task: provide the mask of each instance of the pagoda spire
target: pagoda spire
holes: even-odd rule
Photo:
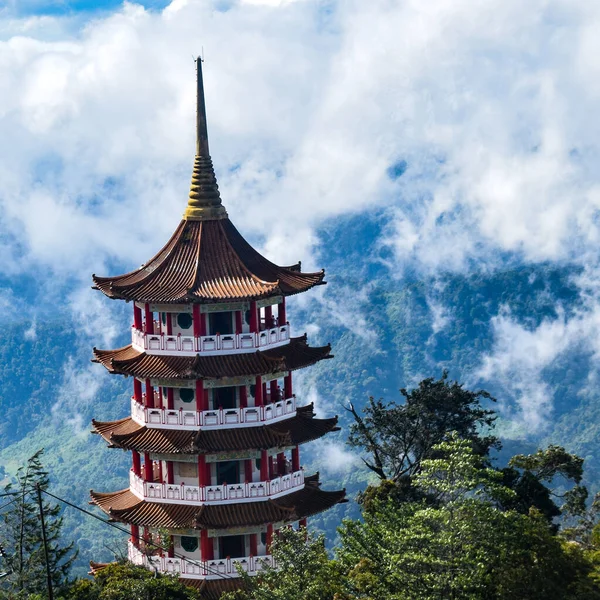
[[[184,220],[211,220],[227,218],[227,213],[222,204],[215,174],[209,150],[206,111],[202,70],[202,58],[198,56],[196,60],[197,70],[197,83],[196,154],[194,163],[188,204],[183,216]]]

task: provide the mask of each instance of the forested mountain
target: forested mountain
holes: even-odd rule
[[[510,453],[553,442],[586,458],[585,471],[593,493],[598,490],[600,462],[597,439],[600,416],[594,382],[593,353],[585,344],[568,344],[531,368],[531,379],[524,382],[498,359],[499,336],[507,334],[501,323],[514,325],[515,335],[534,334],[545,324],[569,322],[585,310],[586,299],[577,283],[582,271],[569,265],[521,264],[500,258],[486,269],[433,275],[420,273],[409,265],[398,266],[382,242],[384,214],[366,218],[362,215],[326,224],[319,233],[318,263],[326,268],[329,285],[312,294],[312,299],[290,299],[288,314],[296,335],[306,330],[312,344],[332,342],[335,359],[323,362],[297,377],[297,394],[302,401],[315,401],[318,412],[339,414],[342,431],[303,451],[309,469],[324,470],[324,487],[332,489],[341,482],[352,495],[364,487],[369,475],[347,456],[348,413],[343,408],[349,401],[360,407],[370,395],[398,401],[400,387],[411,387],[424,377],[439,377],[445,368],[451,377],[488,390],[498,399],[499,433]],[[45,447],[45,464],[51,472],[53,492],[85,508],[89,489],[114,490],[127,485],[127,454],[109,448],[88,430],[91,418],[116,419],[127,414],[130,382],[106,375],[103,369],[89,363],[92,345],[102,346],[102,340],[81,334],[66,308],[39,316],[33,333],[30,317],[15,318],[0,331],[2,383],[0,390],[0,478],[9,479],[19,465],[41,447]],[[65,534],[75,539],[80,551],[80,573],[88,561],[111,558],[113,540],[124,537],[69,509],[66,513]],[[313,527],[324,530],[332,542],[343,513],[357,514],[353,501],[312,520]],[[124,335],[113,343],[126,343],[127,326],[121,312],[114,313],[122,320]]]

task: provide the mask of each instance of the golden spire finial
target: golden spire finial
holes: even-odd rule
[[[194,164],[188,204],[183,216],[187,220],[208,220],[226,218],[227,213],[221,202],[220,195],[209,151],[206,112],[202,72],[202,58],[198,56],[196,60],[197,70],[197,120],[196,153]]]

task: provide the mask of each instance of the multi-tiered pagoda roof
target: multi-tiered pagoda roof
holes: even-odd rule
[[[237,564],[251,575],[257,575],[265,565],[274,565],[269,549],[276,529],[296,523],[306,527],[306,519],[345,501],[345,490],[322,491],[318,475],[306,475],[300,464],[299,446],[337,430],[337,418],[317,418],[312,404],[299,405],[292,389],[292,373],[332,357],[330,345],[311,347],[305,336],[292,337],[286,314],[286,298],[324,284],[324,271],[303,274],[300,264],[279,267],[251,247],[230,221],[221,199],[209,152],[201,66],[198,60],[197,148],[188,203],[182,220],[170,240],[151,260],[132,272],[114,277],[93,277],[94,287],[110,298],[133,302],[132,343],[119,349],[94,350],[94,359],[111,373],[133,378],[131,417],[107,422],[93,421],[94,430],[112,447],[132,452],[129,487],[115,492],[91,492],[92,502],[113,519],[131,525],[128,555],[132,562],[163,572],[178,574],[189,585],[198,588],[207,600],[239,585]],[[169,532],[169,548],[157,545],[158,530]],[[93,573],[101,569],[104,563],[92,563]]]

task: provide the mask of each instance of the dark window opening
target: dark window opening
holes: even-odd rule
[[[240,558],[246,556],[245,545],[245,535],[235,535],[233,536],[223,536],[219,538],[220,556],[222,558],[230,557],[231,558]]]
[[[180,398],[183,402],[188,403],[192,402],[194,400],[194,396],[195,396],[194,390],[186,388],[181,388],[179,391]]]
[[[213,409],[223,408],[224,409],[228,409],[237,408],[236,397],[236,387],[221,387],[219,388],[213,388]]]
[[[213,335],[217,334],[224,335],[233,334],[232,313],[230,312],[215,312],[213,313],[209,313],[209,322],[210,334]]]
[[[221,462],[217,462],[216,464],[217,486],[226,483],[229,485],[240,483],[239,462],[237,461],[225,461]]]
[[[191,328],[193,322],[192,317],[189,313],[179,313],[177,316],[177,322],[178,326],[182,329],[187,329]]]
[[[181,536],[181,545],[184,550],[188,552],[194,552],[198,547],[198,537]]]

